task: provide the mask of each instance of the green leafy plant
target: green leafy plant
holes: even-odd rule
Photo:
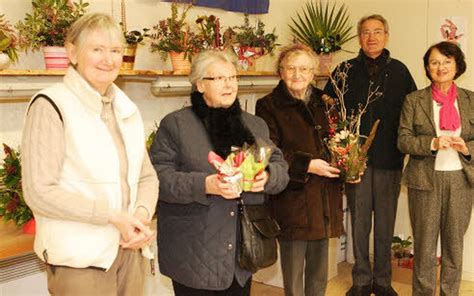
[[[273,51],[279,44],[275,43],[278,37],[275,33],[275,27],[271,33],[265,33],[265,24],[261,21],[257,19],[255,26],[250,25],[249,15],[245,14],[244,19],[244,24],[240,26],[237,26],[227,29],[223,38],[232,40],[232,43],[236,43],[240,47],[246,47],[259,48],[263,52],[260,54],[272,53]]]
[[[69,0],[32,0],[33,13],[27,13],[23,21],[19,21],[16,25],[20,36],[25,42],[22,44],[22,48],[26,50],[29,48],[33,51],[40,49],[43,46],[64,46],[65,39],[68,28],[80,17],[85,13],[85,9],[89,4],[81,0],[77,3]]]
[[[146,144],[147,151],[150,151],[151,146],[155,137],[159,127],[156,121],[154,122],[154,126],[152,130],[148,136],[147,135]]]
[[[227,45],[221,33],[222,30],[220,24],[220,19],[212,14],[208,16],[200,16],[196,19],[195,23],[197,24],[199,32],[196,36],[202,40],[203,48],[206,49],[220,49],[220,50],[224,49]]]
[[[11,62],[15,62],[18,61],[18,56],[17,52],[19,39],[14,30],[12,26],[8,21],[3,14],[0,14],[0,52],[7,54]]]
[[[394,236],[392,239],[392,250],[395,258],[399,259],[406,258],[412,258],[413,256],[412,251],[412,247],[411,236],[404,240],[402,239],[398,236]]]
[[[356,37],[356,35],[351,35],[351,26],[346,6],[342,3],[337,9],[335,2],[331,8],[329,2],[322,3],[321,0],[308,1],[300,13],[297,13],[296,18],[291,18],[292,23],[289,26],[296,40],[309,46],[318,54],[328,54],[342,49],[342,45]]]
[[[160,53],[162,60],[166,60],[169,52],[185,53],[185,57],[190,60],[193,53],[200,51],[203,48],[199,38],[196,38],[196,33],[192,32],[192,31],[186,20],[187,15],[192,6],[191,4],[184,4],[180,13],[178,3],[174,2],[171,5],[171,17],[159,21],[159,23],[153,27],[150,36],[151,42],[150,46],[152,53],[157,51]]]
[[[20,153],[7,145],[3,144],[5,156],[3,165],[0,169],[0,214],[5,222],[10,220],[14,221],[16,225],[20,227],[28,221],[33,218],[32,212],[24,201],[21,182],[21,168]]]

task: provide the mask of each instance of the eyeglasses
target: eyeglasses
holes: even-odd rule
[[[238,76],[234,75],[232,76],[222,76],[208,77],[204,77],[201,79],[205,80],[216,81],[214,82],[220,83],[229,82],[234,83],[238,81]]]
[[[295,74],[297,70],[300,74],[306,75],[310,74],[313,70],[313,68],[311,67],[305,67],[285,66],[286,67],[281,67],[285,72],[291,75]]]
[[[380,37],[386,33],[383,29],[376,29],[372,31],[370,30],[364,30],[359,34],[363,37],[370,37],[368,36],[373,35],[375,37]]]
[[[454,61],[451,59],[447,59],[443,61],[435,60],[430,60],[429,63],[429,67],[434,68],[441,67],[439,66],[448,67],[452,67],[450,66],[454,65]]]

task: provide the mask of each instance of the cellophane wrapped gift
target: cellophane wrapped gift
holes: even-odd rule
[[[271,147],[261,141],[257,141],[258,144],[249,145],[245,143],[242,147],[232,147],[231,152],[225,160],[214,152],[210,151],[208,155],[208,160],[210,164],[214,166],[223,180],[232,184],[235,188],[236,192],[240,193],[243,191],[250,191],[253,185],[255,177],[256,176],[265,169],[268,164],[273,151]]]

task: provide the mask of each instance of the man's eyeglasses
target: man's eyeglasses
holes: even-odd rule
[[[206,80],[214,81],[218,83],[231,82],[233,83],[238,81],[238,76],[234,75],[232,76],[222,76],[208,77],[204,77],[201,79]]]
[[[312,73],[313,69],[312,67],[303,67],[285,66],[286,67],[281,67],[285,72],[291,75],[295,74],[296,72],[297,71],[302,74],[305,75]]]
[[[371,35],[376,36],[374,37],[379,37],[385,34],[385,31],[382,29],[377,29],[372,31],[370,30],[364,30],[361,32],[361,36],[366,37],[370,36]]]

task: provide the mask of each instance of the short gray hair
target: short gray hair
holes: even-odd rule
[[[366,16],[361,18],[358,23],[357,28],[357,32],[359,37],[361,35],[362,27],[365,22],[369,20],[377,20],[381,22],[383,24],[385,33],[389,33],[389,26],[387,21],[382,15],[378,14],[371,14],[373,15]]]
[[[288,60],[289,59],[299,55],[303,55],[306,54],[313,62],[313,68],[316,68],[318,60],[318,57],[314,51],[309,47],[303,44],[297,43],[298,44],[293,44],[283,48],[280,53],[277,63],[277,72],[281,77],[281,72],[282,64]],[[314,73],[316,73],[316,69],[314,69]]]
[[[216,62],[225,62],[233,64],[236,68],[236,61],[235,57],[228,55],[225,51],[211,50],[206,50],[199,53],[193,60],[189,77],[189,80],[193,86],[196,85],[196,82],[204,77],[209,66]]]
[[[98,30],[108,32],[111,36],[115,36],[119,38],[124,45],[124,41],[123,32],[121,26],[114,20],[112,16],[102,13],[89,13],[82,16],[72,24],[67,33],[65,44],[70,43],[76,46],[78,49],[80,51],[87,36],[90,32]]]

